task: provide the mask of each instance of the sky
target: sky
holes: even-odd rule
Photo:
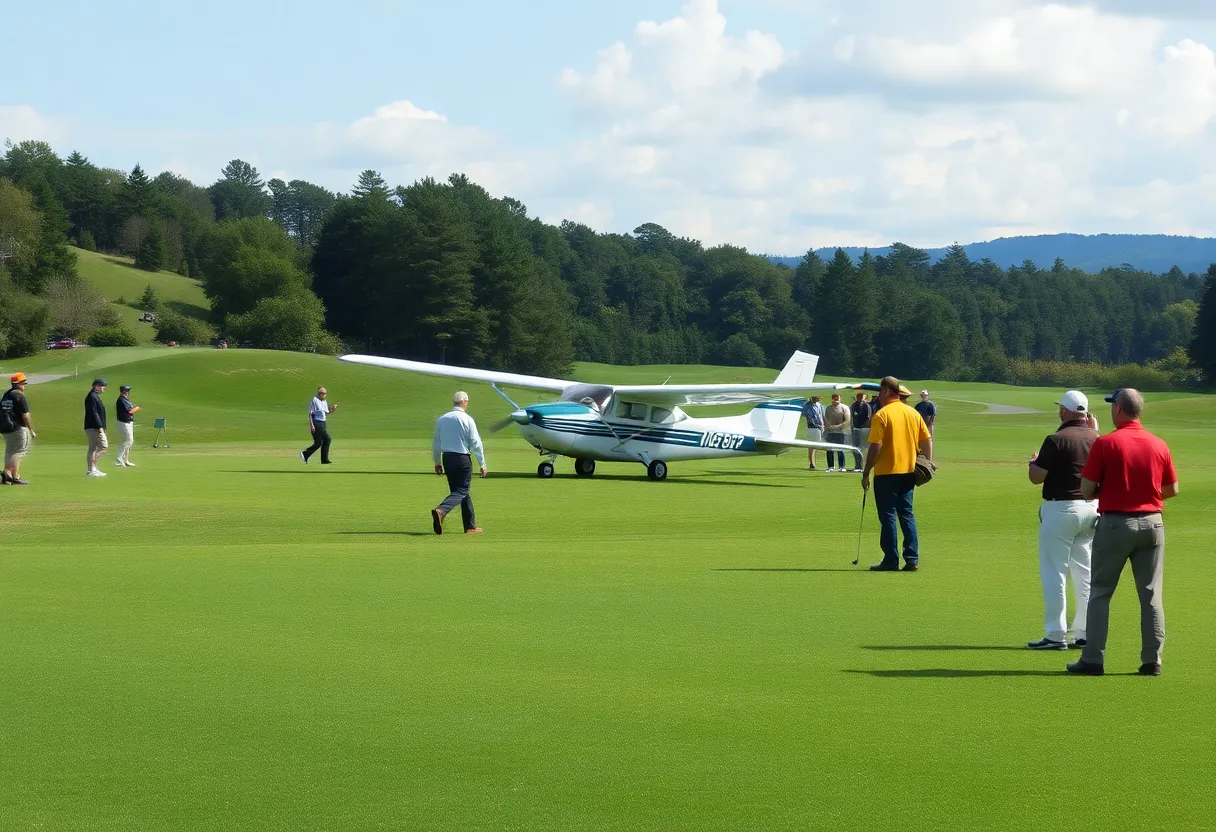
[[[0,139],[49,141],[62,156],[77,149],[101,167],[175,172],[208,186],[233,157],[255,164],[264,178],[300,179],[348,192],[363,169],[377,169],[392,186],[461,171],[497,196],[514,196],[545,222],[578,221],[601,231],[628,232],[649,221],[709,245],[732,243],[760,253],[795,255],[822,246],[908,244],[928,247],[1039,233],[1158,233],[1216,236],[1216,6],[1212,0],[1059,0],[484,0],[212,1],[193,4],[122,0],[106,3],[0,1]]]

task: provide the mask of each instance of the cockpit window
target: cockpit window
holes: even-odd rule
[[[651,420],[656,423],[659,423],[667,421],[673,412],[669,409],[657,406],[652,409],[651,416]]]
[[[619,418],[642,421],[645,421],[647,417],[647,405],[639,403],[620,402],[617,409],[617,414]]]

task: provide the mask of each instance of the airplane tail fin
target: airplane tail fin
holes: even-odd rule
[[[787,399],[762,403],[752,410],[749,415],[752,429],[756,435],[786,440],[796,438],[803,400],[799,399]],[[780,385],[796,386],[813,384],[819,356],[796,350],[774,383]]]

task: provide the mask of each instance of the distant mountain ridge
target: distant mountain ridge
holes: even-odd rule
[[[1041,268],[1050,268],[1058,256],[1069,266],[1093,273],[1108,267],[1116,267],[1126,263],[1140,270],[1163,274],[1176,265],[1185,273],[1205,273],[1211,264],[1216,263],[1216,238],[1163,235],[1106,234],[1092,235],[1070,234],[1055,234],[1004,238],[963,245],[969,258],[975,262],[988,258],[1001,267],[1019,264],[1029,259]],[[803,256],[770,256],[771,261],[796,267]],[[925,249],[934,263],[945,256],[947,247]],[[856,261],[866,249],[860,247],[841,247]],[[817,248],[816,253],[826,260],[834,255],[835,247]],[[891,246],[868,249],[874,257],[889,254]]]

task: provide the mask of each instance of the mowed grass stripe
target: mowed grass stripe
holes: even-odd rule
[[[85,479],[77,416],[84,389],[68,380],[29,388],[42,438],[25,465],[32,487],[0,490],[6,546],[0,553],[0,613],[8,647],[0,681],[0,813],[13,828],[485,829],[996,828],[1074,824],[1093,778],[1102,778],[1103,824],[1121,828],[1203,828],[1212,784],[1212,560],[1208,557],[1216,452],[1186,399],[1150,411],[1148,423],[1178,447],[1183,496],[1169,506],[1166,677],[1070,679],[1059,672],[1072,655],[1019,649],[1041,626],[1034,520],[1038,492],[1025,481],[1024,460],[1052,427],[1049,414],[992,417],[942,404],[940,477],[918,494],[924,569],[916,575],[873,575],[853,567],[860,499],[856,475],[809,475],[803,456],[677,464],[666,484],[646,483],[641,466],[603,465],[594,479],[576,479],[567,459],[552,482],[535,479],[536,455],[509,431],[488,439],[492,478],[473,483],[483,538],[430,534],[427,512],[446,489],[429,469],[429,425],[450,399],[453,383],[350,367],[316,356],[196,351],[117,370],[149,373],[136,388],[179,425],[210,424],[217,395],[234,399],[217,443],[183,427],[170,449],[148,449],[152,431],[142,424],[132,470],[108,468],[105,480]],[[300,465],[301,416],[318,382],[339,402],[332,468]],[[1115,597],[1109,658],[1112,675],[1135,671],[1139,618],[1130,582]],[[471,390],[483,426],[506,407],[490,390]],[[878,559],[872,506],[865,522],[863,564]],[[1055,392],[992,390],[1031,407]],[[996,402],[979,386],[965,398]]]

